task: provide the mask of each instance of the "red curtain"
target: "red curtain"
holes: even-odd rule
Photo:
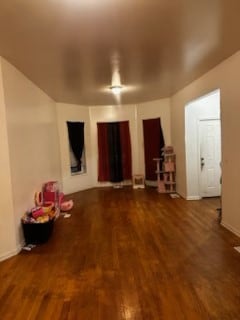
[[[124,121],[119,123],[120,127],[120,137],[122,153],[122,164],[123,176],[124,180],[127,180],[132,179],[132,162],[131,147],[130,136],[129,123],[128,121]]]
[[[97,124],[98,132],[98,181],[102,182],[106,181],[110,181],[110,165],[109,161],[108,144],[108,130],[107,123],[99,123]]]
[[[164,139],[162,130],[161,126],[161,122],[160,118],[155,118],[157,119],[151,119],[143,120],[143,124],[144,144],[145,166],[145,172],[146,180],[150,180],[154,181],[157,180],[156,169],[156,162],[152,160],[154,159],[152,158],[160,158],[161,156],[161,150],[164,146]]]
[[[129,121],[122,121],[124,122],[101,123],[97,123],[98,133],[98,181],[103,182],[109,181],[114,182],[119,182],[124,180],[128,180],[132,178],[132,164],[131,147],[129,125]]]

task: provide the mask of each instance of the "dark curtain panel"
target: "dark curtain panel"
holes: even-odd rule
[[[156,118],[158,119],[153,119],[143,120],[143,124],[144,144],[145,166],[145,172],[146,180],[150,180],[154,181],[157,180],[156,169],[156,162],[153,161],[153,158],[160,158],[161,156],[161,149],[165,146],[163,133],[162,131],[160,118]],[[160,165],[162,165],[161,162]]]
[[[129,122],[127,121],[122,121],[124,122],[119,122],[120,130],[120,138],[122,146],[122,166],[123,176],[124,180],[128,180],[132,179],[132,161],[131,146],[130,133],[129,126]]]
[[[129,125],[128,120],[123,122],[101,123],[97,123],[98,133],[98,181],[120,182],[124,180],[132,178],[132,166],[131,147]]]
[[[123,181],[122,159],[122,153],[120,136],[120,132],[119,123],[115,122],[117,123],[108,123],[108,145],[109,151],[110,171],[110,182],[119,182]]]
[[[70,145],[72,149],[74,155],[78,164],[77,166],[79,171],[81,171],[81,160],[84,144],[84,123],[82,122],[70,122],[68,121],[67,123],[69,139]]]
[[[108,142],[108,128],[107,123],[97,123],[98,135],[98,181],[102,182],[106,181],[110,181],[110,165],[109,161]]]

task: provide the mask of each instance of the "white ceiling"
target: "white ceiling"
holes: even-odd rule
[[[0,54],[27,76],[51,97],[57,101],[87,105],[112,104],[117,102],[108,88],[111,84],[112,70],[111,62],[114,56],[118,56],[121,79],[124,89],[121,99],[121,103],[134,103],[168,97],[204,73],[235,52],[240,49],[240,0],[235,0],[0,0]]]

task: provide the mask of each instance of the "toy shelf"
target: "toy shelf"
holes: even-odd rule
[[[176,192],[176,156],[171,146],[169,146],[162,149],[162,154],[161,158],[154,158],[153,161],[156,161],[156,167],[157,180],[158,192],[161,193],[172,193]]]

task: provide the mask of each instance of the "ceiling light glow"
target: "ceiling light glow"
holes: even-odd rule
[[[122,90],[122,86],[120,85],[113,85],[115,86],[111,86],[110,88],[113,94],[118,95],[120,94]]]

